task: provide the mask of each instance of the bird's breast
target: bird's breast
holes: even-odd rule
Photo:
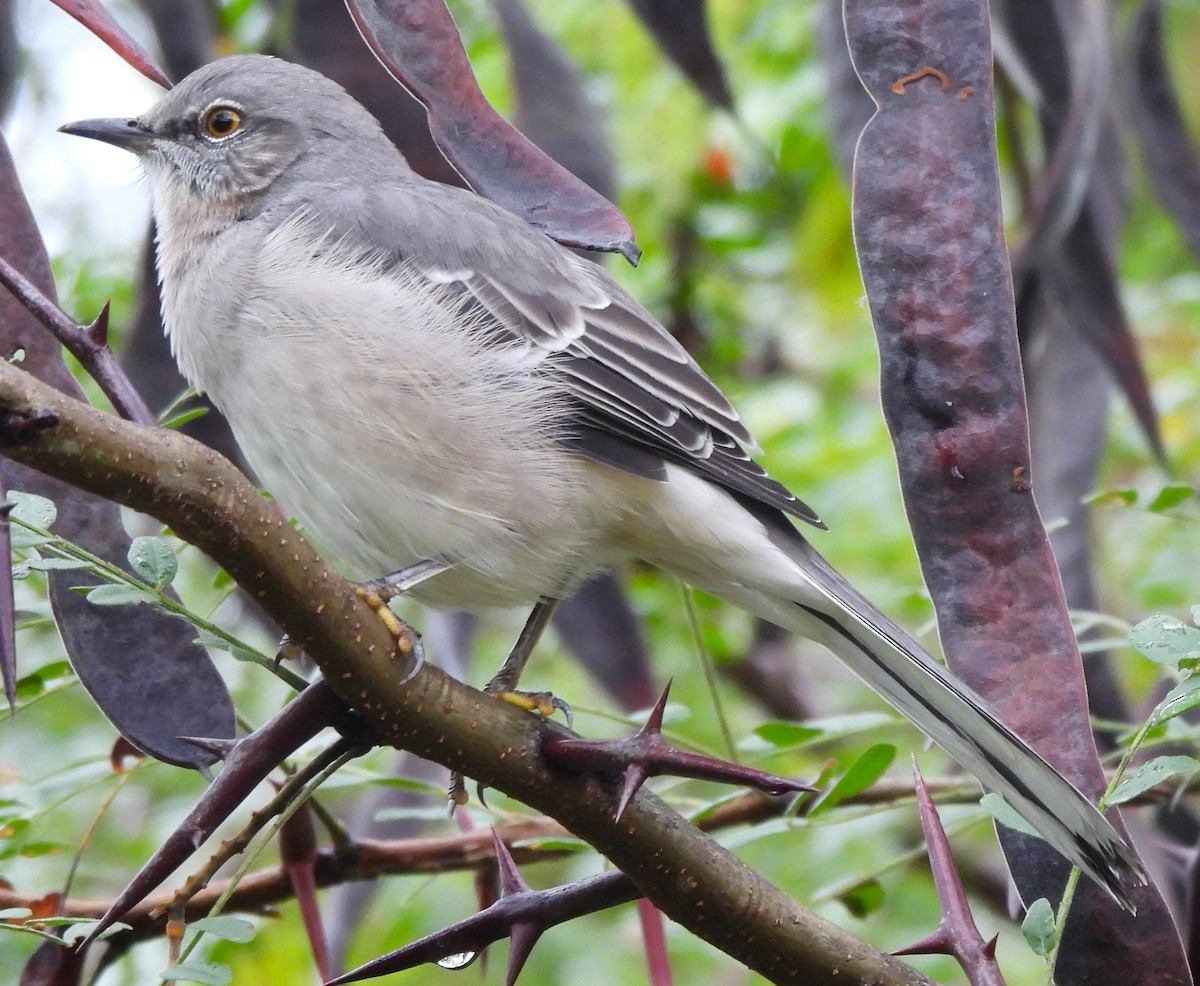
[[[261,236],[237,228],[217,238],[206,257],[185,265],[163,251],[164,314],[182,370],[225,413],[258,480],[357,578],[382,575],[426,558],[450,559],[460,568],[431,586],[439,604],[466,606],[522,602],[560,589],[601,563],[602,527],[610,521],[591,509],[585,467],[561,445],[568,410],[552,379],[533,374],[464,308],[453,290],[298,227]]]

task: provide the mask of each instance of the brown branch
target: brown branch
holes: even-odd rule
[[[491,830],[481,828],[450,836],[346,840],[332,848],[321,848],[317,854],[314,874],[317,887],[328,887],[387,876],[447,873],[479,868],[494,861]],[[569,855],[570,849],[541,849],[535,844],[516,847],[516,843],[563,839],[571,835],[561,824],[547,817],[532,817],[494,829],[518,863],[546,862]],[[762,822],[785,813],[792,800],[752,791],[717,807],[695,822],[702,831],[711,832]],[[227,912],[257,912],[295,896],[284,867],[271,865],[244,875],[224,906]],[[164,933],[166,919],[163,912],[177,900],[177,891],[170,889],[145,897],[121,919],[133,929],[125,934],[130,942],[141,941]],[[914,798],[912,786],[899,781],[880,783],[841,802],[839,809],[901,803]],[[188,922],[204,917],[230,888],[231,879],[211,882],[188,898],[183,914]],[[943,804],[973,803],[979,793],[968,783],[944,777],[925,782]],[[106,914],[113,900],[66,899],[57,910],[58,915],[81,919],[96,919]],[[25,907],[36,912],[39,896],[0,888],[0,909]]]
[[[313,870],[316,887],[327,887],[390,875],[450,872],[472,869],[494,860],[491,831],[486,828],[454,836],[385,840],[361,840],[340,849],[318,849]],[[257,913],[295,896],[284,866],[273,865],[248,873],[239,882],[224,909],[229,912]],[[177,893],[171,889],[148,896],[120,919],[133,930],[122,934],[126,941],[136,942],[163,934],[167,919],[165,912],[176,900]],[[538,817],[504,826],[498,830],[506,844],[532,839],[563,838],[570,834],[552,819]],[[214,881],[187,899],[182,915],[189,922],[205,917],[229,888],[231,880]],[[110,908],[112,900],[70,899],[63,901],[56,916],[83,919],[98,919]],[[0,887],[0,908],[27,908],[35,911],[42,895],[24,894]],[[566,850],[548,851],[525,847],[511,850],[519,862],[538,862],[566,855]]]
[[[158,519],[215,559],[318,664],[332,687],[387,741],[473,777],[553,817],[605,855],[674,920],[773,982],[839,986],[861,982],[910,986],[930,980],[805,909],[649,793],[642,791],[615,823],[615,792],[600,780],[551,770],[537,754],[540,731],[555,727],[457,682],[434,667],[414,668],[412,657],[397,653],[392,636],[347,582],[327,565],[295,529],[225,459],[181,435],[128,423],[64,396],[10,364],[0,363],[0,440],[7,456]],[[49,411],[56,423],[39,430],[21,430],[21,421],[42,420]]]
[[[343,839],[337,846],[318,849],[313,867],[316,886],[325,888],[387,876],[461,872],[490,864],[494,859],[491,829],[480,828],[454,835],[388,839]],[[571,854],[571,849],[540,849],[535,842],[568,838],[572,834],[552,818],[530,817],[494,829],[519,864],[549,862]],[[273,865],[243,875],[225,905],[225,912],[256,913],[294,897],[294,890],[283,866]],[[708,833],[761,822],[784,814],[792,800],[751,791],[717,807],[696,821],[697,827]],[[135,943],[164,934],[166,919],[162,912],[176,900],[176,890],[170,889],[144,898],[120,919],[133,930],[123,933],[123,943]],[[902,804],[915,798],[911,784],[885,780],[844,800],[836,810]],[[924,784],[941,805],[977,803],[979,791],[973,782],[950,778],[932,778]],[[183,914],[188,922],[204,917],[229,890],[231,879],[213,881],[188,898]],[[114,901],[68,898],[56,910],[56,915],[92,921],[106,914]],[[25,908],[38,913],[44,896],[22,893],[0,886],[0,909]],[[1176,792],[1170,783],[1151,789],[1129,802],[1130,806],[1161,803]]]

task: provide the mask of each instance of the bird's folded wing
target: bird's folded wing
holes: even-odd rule
[[[754,461],[746,450],[758,448],[739,415],[718,388],[665,328],[598,266],[569,252],[500,207],[469,192],[419,180],[365,190],[329,187],[326,195],[309,197],[305,207],[317,229],[334,241],[354,244],[429,278],[430,285],[461,292],[468,311],[500,339],[523,348],[522,366],[531,372],[553,373],[578,407],[578,427],[568,442],[582,454],[641,475],[662,479],[664,460],[683,465],[734,492],[769,505],[814,525],[823,526],[815,513]]]

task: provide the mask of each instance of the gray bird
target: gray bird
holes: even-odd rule
[[[606,274],[487,199],[417,177],[368,113],[336,84],[303,67],[260,55],[221,59],[191,74],[141,118],[79,121],[62,130],[116,144],[140,157],[153,197],[164,322],[181,371],[223,411],[256,475],[354,578],[407,571],[413,597],[438,608],[513,606],[557,598],[618,558],[641,558],[755,614],[827,645],[880,694],[1021,814],[1056,849],[1130,907],[1121,875],[1146,880],[1140,862],[1094,806],[1007,727],[990,708],[835,572],[796,531],[788,516],[820,526],[817,516],[749,457],[757,445],[731,404],[662,326]]]

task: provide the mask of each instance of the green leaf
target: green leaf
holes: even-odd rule
[[[1185,664],[1194,665],[1200,658],[1200,629],[1188,626],[1176,618],[1164,615],[1155,615],[1137,624],[1130,633],[1130,643],[1141,654],[1156,663],[1178,667]]]
[[[997,822],[1012,830],[1041,839],[1041,835],[999,795],[990,791],[981,798],[980,804]]]
[[[1149,727],[1152,728],[1200,706],[1200,676],[1194,675],[1179,683],[1162,699],[1149,716],[1147,722]]]
[[[119,933],[132,930],[132,926],[120,921],[115,921],[96,936],[95,940],[101,941],[106,939]],[[72,927],[81,927],[85,933],[89,933],[99,921],[93,920],[85,923],[82,922]],[[69,931],[64,934],[64,938],[72,932]]]
[[[10,529],[10,540],[13,549],[27,549],[53,543],[55,539],[27,529],[17,524],[11,524]]]
[[[592,851],[592,847],[587,843],[581,840],[575,840],[564,837],[554,838],[532,838],[513,841],[512,848],[523,848],[527,847],[546,852],[561,852],[584,853]]]
[[[863,753],[851,766],[814,808],[810,815],[814,816],[831,808],[872,785],[887,769],[895,758],[896,748],[893,744],[876,744]]]
[[[1038,898],[1030,907],[1022,924],[1022,932],[1031,949],[1038,955],[1045,956],[1052,952],[1057,944],[1057,936],[1054,912],[1049,902],[1044,898]]]
[[[87,936],[95,926],[96,921],[88,921],[82,922],[75,920],[62,933],[62,941],[66,944],[70,945]]]
[[[27,701],[43,693],[50,684],[75,677],[68,661],[52,662],[29,674],[18,679],[16,687],[18,701]]]
[[[200,919],[189,924],[191,930],[200,931],[221,939],[241,943],[247,943],[253,940],[256,935],[257,930],[251,922],[242,918],[225,915],[219,915]]]
[[[44,571],[60,571],[92,568],[92,563],[81,559],[54,557],[32,559],[24,563],[25,567],[31,570]]]
[[[1195,489],[1189,486],[1177,484],[1171,484],[1163,487],[1148,505],[1147,509],[1152,512],[1162,512],[1195,496]]]
[[[807,726],[821,730],[830,739],[858,734],[878,728],[894,725],[901,720],[897,714],[886,712],[870,711],[872,712],[857,712],[809,720]]]
[[[232,970],[228,965],[211,962],[186,962],[172,967],[159,973],[159,978],[163,980],[173,980],[202,983],[206,986],[225,986],[232,982]]]
[[[74,671],[69,661],[65,660],[59,660],[50,662],[43,666],[37,673],[47,682],[60,679],[69,678],[74,678]]]
[[[178,570],[178,559],[170,544],[162,538],[155,536],[140,536],[133,539],[128,554],[129,563],[135,572],[149,583],[159,587],[170,584],[175,577]]]
[[[253,663],[261,663],[264,656],[251,648],[208,633],[199,633],[196,638],[196,643],[207,648],[225,651],[238,660]]]
[[[22,845],[16,855],[31,858],[62,854],[71,848],[64,843],[53,841],[30,841]]]
[[[1138,499],[1138,491],[1131,489],[1116,489],[1112,490],[1100,491],[1089,496],[1084,499],[1085,505],[1099,505],[1118,504],[1128,506],[1134,505]]]
[[[189,409],[160,422],[160,427],[171,429],[177,429],[190,422],[207,414],[209,409],[202,406]]]
[[[837,898],[855,918],[864,918],[880,908],[884,902],[884,891],[882,886],[876,878],[870,878],[851,887]]]
[[[26,702],[42,694],[46,688],[46,684],[39,672],[19,678],[16,687],[16,697],[19,702]]]
[[[264,655],[248,647],[241,645],[232,645],[227,649],[231,656],[237,660],[250,663],[260,663],[264,660]]]
[[[15,505],[10,517],[32,526],[48,530],[56,520],[57,514],[57,509],[54,503],[47,498],[34,494],[14,490],[9,492],[7,500]]]
[[[100,921],[96,919],[85,919],[62,917],[58,918],[40,919],[36,922],[39,928],[65,928],[58,940],[69,945],[74,943],[92,933]],[[97,936],[96,940],[103,940],[115,934],[125,931],[131,930],[131,926],[123,922],[117,921],[108,926]]]
[[[780,721],[765,723],[737,744],[739,749],[750,752],[758,752],[781,749],[857,735],[878,728],[895,725],[899,720],[898,716],[882,712],[861,712],[808,720],[803,723]]]
[[[1200,769],[1200,760],[1186,755],[1173,755],[1156,757],[1125,777],[1107,801],[1109,805],[1121,804],[1174,777],[1193,773]]]
[[[87,591],[87,599],[95,605],[107,606],[130,605],[156,602],[155,597],[144,590],[133,586],[118,584],[106,584],[98,586]]]
[[[763,724],[753,731],[755,735],[772,747],[779,748],[786,748],[800,745],[823,734],[823,730],[799,723],[777,721]]]

